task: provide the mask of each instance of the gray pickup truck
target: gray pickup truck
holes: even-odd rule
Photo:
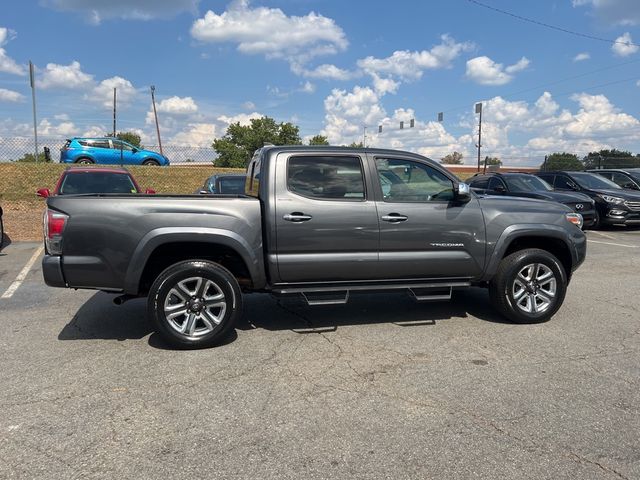
[[[491,301],[500,313],[516,323],[546,322],[561,307],[571,275],[586,257],[586,240],[581,228],[581,217],[559,203],[518,198],[478,196],[440,165],[420,155],[392,150],[289,146],[258,149],[248,166],[245,195],[89,195],[49,197],[44,218],[46,253],[43,262],[44,279],[49,286],[90,289],[119,293],[116,304],[133,297],[148,296],[148,314],[160,334],[175,347],[191,348],[214,345],[242,314],[242,292],[270,292],[277,295],[300,295],[311,305],[345,303],[352,291],[406,290],[418,300],[443,300],[451,297],[452,289],[473,286],[489,287]]]

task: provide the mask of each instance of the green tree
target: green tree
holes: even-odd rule
[[[584,167],[582,163],[575,154],[563,152],[561,153],[557,152],[547,156],[545,163],[541,167],[542,170],[569,170],[567,171],[583,170]]]
[[[34,163],[36,162],[36,158],[34,154],[30,153],[26,153],[21,158],[14,160],[15,162],[26,163]],[[48,160],[46,160],[44,152],[39,152],[38,155],[38,162],[45,162]]]
[[[610,150],[604,149],[597,152],[591,152],[583,158],[584,168],[597,168],[601,167],[606,168],[621,168],[636,167],[640,166],[640,158],[637,156],[634,157],[632,153],[628,151],[622,151],[615,149]]]
[[[441,163],[443,164],[456,165],[462,164],[463,154],[460,153],[456,151],[454,151],[454,152],[445,156],[441,159]]]
[[[484,162],[484,164],[488,166],[493,165],[502,166],[503,162],[497,157],[492,157],[486,156]]]
[[[309,145],[329,145],[329,143],[327,137],[320,135],[316,135],[309,140]]]
[[[364,146],[362,142],[352,142],[349,146],[349,147],[356,148],[363,148]]]
[[[140,135],[139,135],[134,132],[118,132],[116,136],[117,138],[126,142],[140,149],[144,148],[141,144],[141,139]]]
[[[215,162],[215,166],[241,168],[245,167],[256,150],[268,143],[275,145],[301,145],[301,140],[298,127],[290,123],[278,123],[273,119],[267,116],[257,119],[251,119],[250,125],[242,126],[239,122],[229,125],[224,136],[215,140],[212,145],[218,156]]]

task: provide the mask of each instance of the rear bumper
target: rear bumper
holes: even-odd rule
[[[54,287],[60,287],[64,288],[68,286],[66,282],[62,271],[61,258],[60,256],[49,255],[45,255],[42,261],[42,270],[45,283],[49,286]]]

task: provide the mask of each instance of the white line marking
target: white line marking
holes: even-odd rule
[[[592,231],[592,233],[597,234],[609,239],[614,240],[618,240],[617,238],[607,234],[597,231]]]
[[[18,275],[15,280],[3,294],[0,298],[5,299],[11,298],[15,292],[20,286],[26,277],[28,273],[43,251],[44,247],[41,245],[38,249],[33,255]]]
[[[640,248],[640,247],[631,245],[620,244],[616,243],[608,242],[597,241],[589,239],[586,241],[593,243],[608,245],[624,247],[629,248]]]

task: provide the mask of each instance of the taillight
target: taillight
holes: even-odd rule
[[[60,255],[62,252],[62,235],[68,219],[68,215],[46,208],[44,215],[44,234],[46,249],[49,254],[54,255]]]

